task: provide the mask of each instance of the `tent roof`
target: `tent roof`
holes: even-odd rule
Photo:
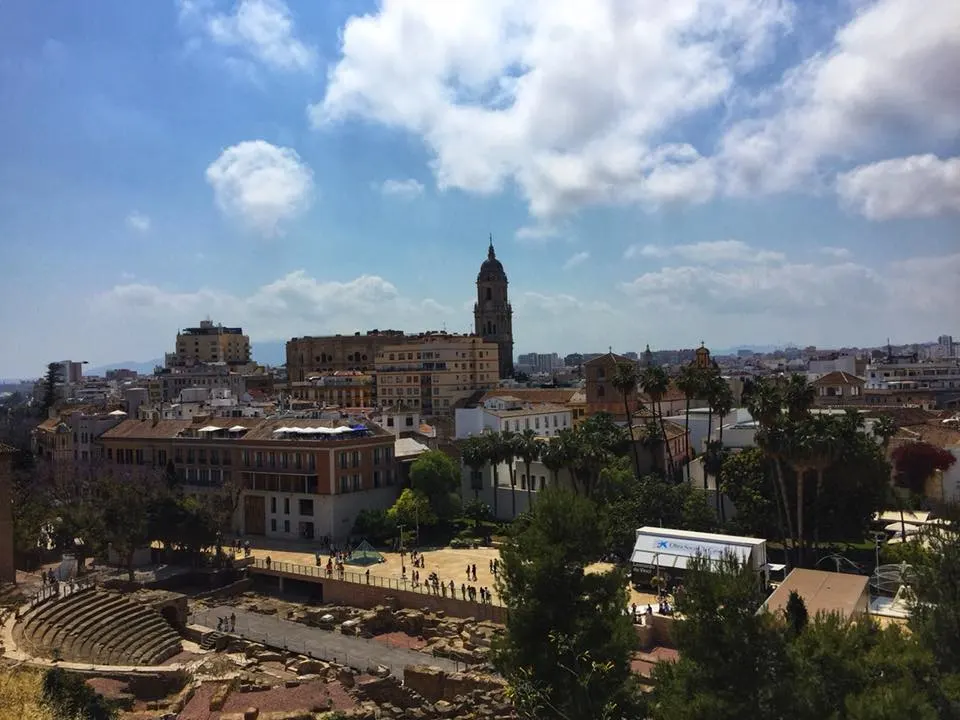
[[[666,569],[685,569],[690,560],[700,554],[714,561],[720,560],[726,553],[731,553],[743,564],[749,564],[754,548],[766,542],[761,539],[649,527],[638,529],[635,545],[631,557],[631,562],[635,564],[656,566]]]

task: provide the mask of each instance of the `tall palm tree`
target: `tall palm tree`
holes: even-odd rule
[[[724,510],[720,492],[721,483],[723,451],[723,420],[733,409],[735,401],[732,391],[726,382],[720,377],[720,382],[712,384],[710,396],[711,412],[715,410],[720,419],[718,441],[715,483],[716,491],[716,504],[718,517],[722,523],[724,519]]]
[[[796,564],[800,566],[804,565],[806,554],[806,540],[804,535],[805,503],[804,487],[806,474],[817,467],[819,450],[818,446],[819,440],[816,436],[814,427],[807,419],[793,422],[788,421],[784,429],[784,442],[787,460],[795,472],[796,482]]]
[[[471,436],[460,442],[461,457],[463,461],[471,470],[471,487],[474,492],[475,499],[479,499],[479,491],[483,487],[482,472],[484,467],[487,463],[487,444],[482,436]]]
[[[701,392],[701,374],[696,366],[691,364],[681,368],[676,384],[679,390],[685,394],[685,413],[684,426],[686,435],[687,451],[685,459],[687,478],[688,484],[690,481],[690,466],[691,456],[689,444],[689,421],[690,415],[691,399]]]
[[[532,510],[532,489],[533,481],[530,468],[532,463],[540,459],[542,448],[542,443],[533,430],[526,429],[515,438],[516,450],[518,455],[524,463],[526,472],[526,476],[527,506],[528,510]]]
[[[662,400],[669,387],[670,379],[664,368],[657,366],[647,366],[642,372],[639,381],[643,390],[650,398],[654,406],[654,419],[659,418],[660,433],[663,439],[667,460],[667,475],[670,480],[674,480],[674,466],[671,447],[666,432],[662,409]]]
[[[500,519],[498,515],[499,497],[499,466],[503,459],[504,452],[502,439],[499,433],[492,432],[482,434],[486,458],[492,469],[493,491],[493,513],[496,520]]]
[[[792,421],[799,421],[808,417],[815,398],[815,389],[807,380],[806,376],[795,372],[789,378],[784,389],[784,400],[788,417]]]
[[[816,486],[814,528],[814,547],[819,552],[819,536],[821,523],[823,482],[824,472],[841,457],[844,433],[848,433],[848,437],[857,434],[862,423],[857,411],[853,410],[842,420],[838,421],[829,416],[816,416],[807,421],[808,431],[811,469],[816,472]]]
[[[517,483],[516,478],[516,470],[514,462],[518,454],[518,448],[517,441],[518,435],[512,431],[505,430],[500,433],[500,445],[502,461],[506,463],[508,468],[511,489],[512,511],[512,517],[516,519],[516,487]]]
[[[888,453],[890,442],[898,430],[898,426],[891,416],[881,416],[874,421],[872,428],[872,434],[880,440],[885,458]],[[901,528],[901,540],[906,542],[906,526],[904,512],[905,506],[904,499],[893,484],[891,477],[890,494],[899,512]]]
[[[783,432],[783,399],[780,386],[759,377],[755,382],[747,400],[747,408],[757,425],[756,442],[768,458],[773,468],[775,479],[774,487],[783,544],[785,551],[789,550],[787,538],[792,542],[795,538],[792,521],[790,502],[783,471],[785,440]],[[789,559],[789,551],[785,555]]]
[[[630,438],[636,479],[640,478],[640,465],[639,454],[634,437],[632,411],[629,400],[636,395],[638,381],[637,366],[631,362],[618,362],[610,383],[621,393],[623,398],[626,420]]]

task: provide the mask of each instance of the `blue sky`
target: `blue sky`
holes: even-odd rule
[[[843,0],[799,4],[775,0],[594,0],[393,0],[385,3],[203,0],[67,2],[13,1],[0,6],[0,326],[0,376],[38,375],[49,360],[68,358],[102,362],[153,358],[172,347],[176,330],[206,317],[247,329],[255,341],[378,328],[469,330],[475,276],[490,232],[510,276],[517,352],[658,348],[792,342],[830,346],[928,340],[945,331],[960,337],[960,41],[960,5],[953,0]]]

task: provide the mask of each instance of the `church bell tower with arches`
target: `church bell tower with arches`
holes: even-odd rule
[[[496,257],[491,234],[487,259],[482,264],[477,277],[477,301],[474,308],[475,322],[475,333],[486,341],[498,343],[499,351],[499,378],[509,378],[513,376],[513,359],[512,308],[508,299],[508,280],[502,264]]]

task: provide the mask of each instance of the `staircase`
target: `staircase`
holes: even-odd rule
[[[200,648],[207,650],[214,650],[224,646],[227,640],[227,636],[221,632],[217,631],[211,631],[202,636],[199,643]]]
[[[182,650],[179,634],[157,611],[134,603],[123,594],[90,587],[34,607],[22,616],[14,630],[16,641],[26,650],[36,655],[76,662],[106,665],[158,665]]]

